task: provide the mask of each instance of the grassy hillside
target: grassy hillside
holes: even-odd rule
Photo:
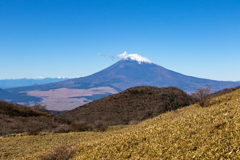
[[[17,104],[15,104],[3,101],[0,101],[0,136],[14,133],[18,133],[27,132],[30,134],[36,134],[40,132],[65,132],[64,129],[69,128],[69,124],[72,123],[68,121],[57,117],[48,113],[35,110],[30,107]]]
[[[42,159],[50,159],[53,157],[72,157],[72,159],[238,159],[240,155],[240,89],[235,91],[212,99],[209,107],[203,108],[196,105],[189,106],[173,111],[162,114],[154,118],[145,121],[136,125],[128,126],[123,128],[111,127],[106,132],[84,132],[76,133],[76,132],[56,134],[42,134],[34,136],[30,136],[22,134],[11,135],[2,137],[0,139],[1,144],[0,148],[2,159],[7,159],[25,157],[24,159],[41,159],[39,155],[43,155]],[[53,146],[58,149],[53,151]]]
[[[125,91],[93,102],[63,114],[59,116],[55,116],[48,113],[38,111],[26,106],[0,101],[0,135],[5,135],[15,133],[20,133],[27,132],[30,134],[37,134],[40,132],[66,133],[72,131],[99,130],[104,131],[109,125],[130,124],[137,123],[141,121],[158,115],[169,110],[172,110],[189,105],[192,98],[178,88],[174,87],[161,88],[145,86],[131,88]]]
[[[100,139],[86,143],[81,144],[77,149],[74,159],[141,159],[139,158],[148,159],[190,159],[194,158],[199,159],[219,159],[223,158],[230,159],[236,159],[240,157],[240,100],[240,89],[222,96],[212,99],[210,107],[204,108],[200,108],[195,105],[190,106],[174,111],[160,115],[152,119],[147,120],[129,129],[129,132],[110,137],[104,139]]]
[[[2,115],[6,115],[11,117],[15,117],[19,116],[24,117],[34,117],[45,116],[49,116],[51,115],[45,112],[38,111],[31,108],[23,105],[15,104],[4,101],[0,101],[0,114]]]
[[[108,126],[115,125],[120,125],[135,124],[144,120],[157,116],[162,113],[179,108],[187,106],[191,103],[192,97],[188,96],[185,92],[175,87],[166,87],[160,88],[148,86],[139,86],[137,87],[130,88],[122,92],[91,102],[79,107],[74,109],[59,116],[60,117],[74,122],[79,121],[94,122],[100,120]]]
[[[226,88],[224,89],[210,94],[208,97],[211,98],[217,97],[223,95],[237,90],[240,89],[240,86],[233,88]]]
[[[39,159],[39,156],[49,154],[54,149],[60,147],[72,147],[76,148],[79,144],[97,139],[101,139],[118,134],[124,132],[128,131],[123,129],[129,127],[127,126],[110,126],[107,131],[103,132],[95,132],[91,131],[81,132],[59,133],[45,133],[43,132],[37,135],[29,135],[26,133],[12,134],[8,135],[0,136],[0,159],[28,159],[30,160],[35,159]]]

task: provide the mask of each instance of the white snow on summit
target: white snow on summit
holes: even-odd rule
[[[127,54],[126,50],[124,53],[118,55],[116,56],[125,60],[129,60],[129,59],[137,61],[140,65],[142,62],[147,63],[153,63],[153,62],[146,58],[138,54]]]

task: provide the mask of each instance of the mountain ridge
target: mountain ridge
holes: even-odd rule
[[[84,77],[71,79],[59,82],[52,83],[40,85],[17,88],[8,89],[7,91],[12,92],[24,93],[30,96],[38,97],[44,99],[39,102],[50,107],[50,109],[54,110],[58,110],[57,108],[53,108],[54,102],[55,105],[65,105],[65,107],[70,107],[67,105],[71,105],[71,108],[66,108],[63,110],[68,110],[73,109],[74,105],[78,106],[103,97],[107,95],[117,93],[132,87],[140,86],[147,85],[145,86],[164,87],[173,86],[185,91],[185,92],[190,93],[197,90],[200,87],[205,87],[209,86],[212,88],[212,92],[216,92],[225,88],[232,88],[240,85],[239,83],[222,81],[217,81],[189,76],[167,69],[161,66],[151,62],[151,61],[144,57],[135,55],[129,58],[129,55],[124,55],[121,60],[110,66],[100,71],[88,76]],[[57,104],[56,103],[59,98],[65,98],[65,102]],[[68,93],[72,95],[66,95],[63,97],[59,93],[63,94]],[[74,90],[78,94],[71,94]],[[93,96],[97,94],[94,99],[89,97]],[[60,107],[64,109],[64,106]]]
[[[62,114],[58,117],[72,121],[79,121],[94,122],[100,120],[108,126],[115,125],[124,125],[145,120],[146,119],[152,118],[162,113],[184,107],[189,105],[193,102],[193,98],[181,90],[175,87],[164,87],[160,88],[149,86],[140,86],[136,87],[133,87],[119,93],[105,97],[78,107],[72,110]]]
[[[0,82],[0,88],[5,89],[20,87],[24,87],[33,85],[37,85],[51,83],[62,81],[69,79],[70,78],[62,77],[59,77],[55,78],[40,78],[36,79],[30,78],[31,79],[26,78],[18,79],[1,79]]]

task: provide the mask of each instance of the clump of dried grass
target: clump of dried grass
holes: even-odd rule
[[[70,148],[73,146],[69,145],[64,145],[66,146],[60,146],[55,149],[52,152],[45,155],[42,155],[38,157],[42,160],[68,160],[73,157],[74,153],[75,153],[75,149]]]

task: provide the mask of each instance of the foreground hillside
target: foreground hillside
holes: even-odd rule
[[[240,97],[240,89],[235,91],[212,99],[209,107],[202,108],[195,104],[177,110],[162,114],[156,117],[135,125],[111,131],[111,126],[106,132],[84,132],[76,133],[76,132],[56,134],[42,134],[35,136],[30,136],[22,134],[0,137],[0,149],[3,159],[9,159],[24,157],[21,159],[53,159],[57,157],[61,159],[65,158],[78,159],[195,159],[238,159],[240,156]],[[53,151],[54,146],[58,149]]]
[[[74,159],[141,159],[139,158],[148,159],[190,159],[194,158],[199,159],[220,159],[224,158],[229,159],[236,159],[240,157],[240,95],[240,89],[222,96],[212,99],[210,107],[201,108],[194,105],[160,115],[152,119],[147,120],[131,128],[128,132],[107,138],[101,139],[86,143],[82,143],[78,149]]]

